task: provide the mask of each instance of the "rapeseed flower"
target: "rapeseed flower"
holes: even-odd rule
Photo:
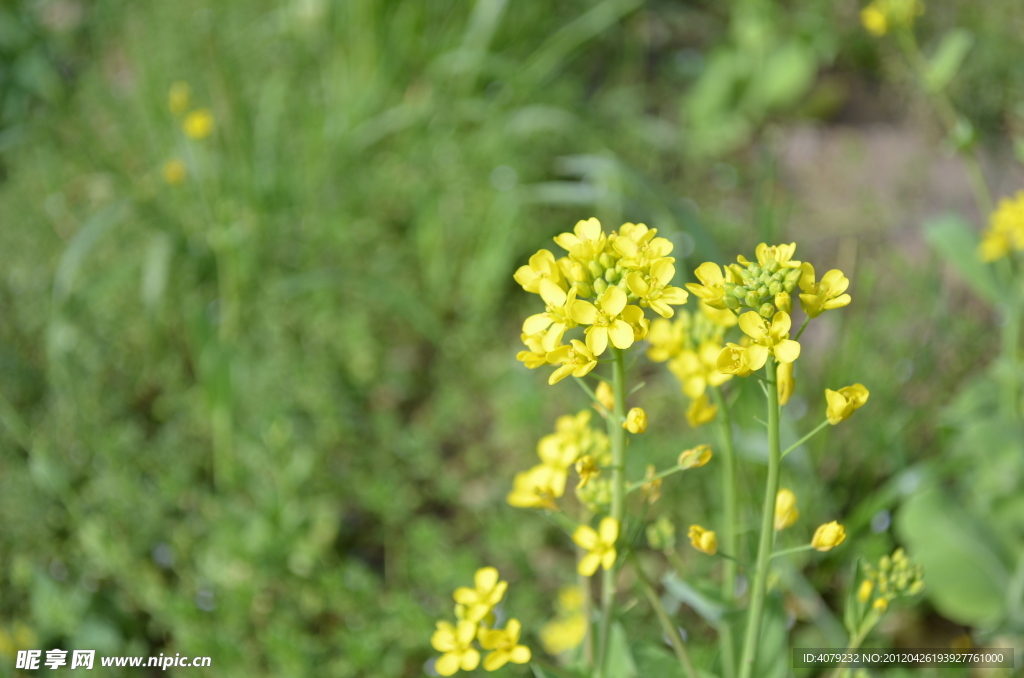
[[[825,393],[827,405],[826,415],[830,424],[834,425],[850,417],[854,411],[863,406],[869,398],[869,392],[862,384],[857,384],[841,388],[837,391],[826,389]]]
[[[647,413],[641,408],[635,407],[630,409],[622,426],[632,434],[639,434],[643,433],[647,430],[648,420]]]
[[[555,499],[563,495],[556,493],[551,484],[552,478],[550,472],[542,466],[538,465],[526,471],[516,473],[513,479],[513,488],[506,498],[507,503],[511,506],[519,508],[535,508],[553,511],[560,510]]]
[[[562,618],[553,619],[542,626],[539,632],[541,642],[546,652],[552,655],[557,655],[575,648],[581,644],[586,636],[588,625],[586,617],[581,611]]]
[[[728,343],[721,350],[716,359],[716,367],[720,372],[741,377],[747,376],[764,365],[764,360],[754,368],[753,359],[747,348],[733,343]],[[762,357],[759,353],[757,358]]]
[[[605,413],[611,413],[614,409],[614,395],[612,387],[607,381],[602,380],[595,390],[595,396],[600,406],[604,409]]]
[[[827,310],[831,310],[847,306],[851,301],[850,295],[845,293],[851,283],[839,269],[831,269],[823,276],[820,282],[815,282],[815,272],[813,266],[809,263],[804,263],[802,267],[802,275],[800,279],[800,288],[803,292],[800,296],[802,308],[809,317],[814,318]]]
[[[770,353],[781,363],[792,363],[800,356],[800,343],[788,338],[792,322],[788,313],[777,312],[769,323],[760,314],[753,312],[747,312],[739,317],[739,325],[742,331],[753,340],[753,344],[747,348],[747,360],[752,370],[760,369],[765,363]]]
[[[564,278],[554,256],[549,250],[542,249],[530,257],[528,265],[521,266],[512,277],[521,285],[525,291],[540,295],[540,284],[541,280],[547,280],[562,288]]]
[[[881,37],[894,28],[911,28],[916,18],[924,13],[924,4],[919,0],[874,0],[862,10],[860,14],[861,23],[868,32],[877,37]]]
[[[662,258],[650,266],[650,274],[646,277],[637,272],[630,273],[626,279],[627,286],[638,298],[640,307],[649,307],[664,318],[671,318],[675,312],[670,305],[680,305],[686,303],[689,294],[684,289],[669,285],[675,274],[675,268],[670,258]]]
[[[477,633],[477,623],[467,620],[460,620],[456,625],[443,621],[437,622],[437,629],[430,640],[434,649],[444,654],[436,662],[435,669],[441,676],[452,676],[460,670],[471,671],[476,669],[480,661],[480,653],[471,646]]]
[[[544,348],[543,343],[544,332],[539,332],[535,334],[521,334],[521,339],[528,349],[517,353],[516,359],[521,362],[529,369],[534,369],[543,365],[549,364],[547,359],[548,351]]]
[[[712,262],[702,263],[694,272],[700,283],[686,283],[687,289],[709,306],[716,309],[724,309],[728,306],[725,296],[725,287],[726,279],[720,266]]]
[[[1012,251],[1024,251],[1024,191],[1020,191],[1012,198],[1005,198],[1001,200],[990,218],[990,226],[983,236],[978,251],[979,257],[984,261],[989,262],[997,260],[1006,256]]]
[[[619,228],[617,235],[611,242],[613,248],[621,257],[619,264],[625,268],[634,270],[650,268],[653,276],[655,264],[666,259],[673,249],[672,243],[664,237],[655,237],[658,229],[651,229],[643,224],[626,223]],[[666,277],[669,281],[674,276],[674,272]],[[685,303],[683,302],[668,302],[672,303]]]
[[[587,525],[582,525],[578,527],[573,536],[573,541],[587,552],[579,562],[578,567],[579,574],[583,576],[591,576],[595,573],[599,566],[606,570],[611,569],[617,557],[617,552],[615,546],[619,533],[619,523],[615,518],[608,516],[602,519],[597,531]]]
[[[565,331],[576,326],[576,321],[570,316],[570,310],[576,300],[576,289],[571,289],[567,292],[549,279],[543,278],[538,283],[539,293],[546,305],[546,311],[530,316],[524,322],[522,328],[523,333],[530,335],[544,333],[542,345],[545,350],[552,351],[560,343]]]
[[[508,585],[508,581],[499,581],[499,574],[497,569],[493,567],[485,567],[477,570],[474,576],[474,582],[475,588],[461,587],[456,590],[453,595],[455,602],[466,607],[465,619],[475,624],[485,617],[500,601],[506,592]]]
[[[717,537],[715,532],[707,530],[695,524],[690,526],[688,534],[692,546],[699,551],[709,555],[715,555],[717,552]]]
[[[553,385],[570,375],[577,377],[583,377],[592,371],[597,365],[597,359],[593,352],[581,341],[574,339],[567,345],[562,345],[547,353],[547,362],[561,365],[549,376],[549,384]]]
[[[585,330],[587,347],[596,355],[601,355],[606,349],[609,342],[618,349],[627,349],[634,343],[634,329],[620,316],[627,305],[627,297],[621,288],[613,286],[607,288],[605,292],[598,297],[596,305],[584,300],[576,300],[572,303],[570,311],[572,319],[577,323],[588,326]]]
[[[832,521],[818,527],[812,538],[811,544],[813,548],[819,551],[826,552],[839,545],[845,540],[846,536],[845,528],[836,521]]]
[[[513,618],[509,620],[504,629],[486,629],[480,631],[480,643],[483,649],[491,651],[484,660],[483,666],[486,671],[495,671],[509,662],[520,664],[528,663],[531,658],[531,652],[529,648],[519,644],[521,625],[517,619]]]
[[[780,531],[794,524],[799,517],[799,512],[796,505],[797,501],[796,495],[789,489],[783,488],[778,491],[776,498],[774,524],[774,530]]]
[[[182,184],[185,180],[187,176],[187,168],[184,162],[177,158],[172,158],[165,163],[162,168],[162,174],[164,179],[169,185],[174,186]]]
[[[201,140],[210,136],[214,130],[214,118],[212,113],[207,107],[190,112],[185,118],[183,124],[183,130],[186,136],[194,140]]]
[[[694,448],[683,451],[680,455],[677,461],[678,465],[684,469],[698,468],[707,464],[711,459],[713,455],[710,445],[702,444]]]
[[[669,363],[669,368],[682,384],[683,392],[690,398],[699,398],[704,395],[708,386],[715,387],[719,386],[731,379],[731,375],[724,373],[718,369],[717,364],[718,357],[722,350],[721,343],[713,341],[704,341],[694,350],[684,350]]]
[[[686,417],[689,425],[693,428],[697,428],[714,420],[717,415],[718,405],[711,403],[706,394],[702,394],[701,396],[691,401],[686,412]]]

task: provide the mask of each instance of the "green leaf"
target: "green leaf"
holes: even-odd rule
[[[761,637],[753,674],[761,678],[786,678],[788,671],[789,647],[786,615],[781,596],[769,596],[766,601]]]
[[[648,643],[638,644],[635,650],[635,657],[641,676],[657,676],[667,678],[685,678],[686,675],[675,656],[661,647]]]
[[[930,490],[911,496],[897,514],[896,527],[901,539],[908,547],[909,555],[922,564],[925,574],[926,594],[942,615],[958,623],[974,626],[989,626],[998,623],[1006,614],[1005,595],[1010,579],[1009,569],[1000,554],[999,547],[982,531],[981,526],[958,509],[953,499],[939,490]]]
[[[925,77],[927,88],[934,93],[946,88],[954,78],[967,55],[974,43],[974,36],[967,29],[957,28],[947,33],[929,62]]]
[[[817,64],[813,51],[799,42],[791,41],[781,46],[769,54],[750,83],[748,94],[744,102],[749,108],[748,112],[757,118],[771,111],[793,104],[809,90],[814,80]]]
[[[844,611],[844,626],[851,637],[857,634],[860,623],[861,611],[859,602],[857,598],[857,592],[860,582],[859,572],[860,570],[860,558],[857,558],[853,567],[853,573],[850,582],[850,586],[846,596]]]
[[[980,298],[994,304],[1002,303],[1003,295],[991,268],[977,257],[978,238],[961,216],[949,213],[930,220],[925,223],[925,237],[934,250],[951,263],[961,274],[969,286]]]
[[[628,643],[628,639],[622,624],[615,622],[612,627],[609,642],[607,662],[608,675],[618,678],[633,678],[639,675],[635,661]]]

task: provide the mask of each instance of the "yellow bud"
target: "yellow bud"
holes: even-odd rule
[[[824,552],[828,551],[842,543],[846,537],[845,528],[836,521],[819,526],[813,536],[811,544],[814,549]]]
[[[878,611],[883,613],[887,610],[888,604],[888,600],[885,598],[877,598],[873,604],[873,608]]]
[[[627,429],[630,433],[637,434],[644,433],[647,429],[648,422],[646,413],[642,408],[634,407],[629,410],[625,422],[623,422],[623,428]]]
[[[614,397],[613,390],[610,384],[605,381],[601,381],[595,392],[596,397],[601,406],[608,412],[614,411]]]
[[[778,310],[787,313],[792,313],[792,302],[791,295],[786,292],[781,292],[775,295],[775,305]]]
[[[192,112],[187,115],[183,123],[183,132],[190,138],[196,140],[201,140],[207,138],[213,133],[214,127],[214,120],[212,112],[208,109],[204,108]]]
[[[874,588],[873,582],[869,579],[865,579],[861,584],[858,590],[857,597],[860,602],[867,602],[870,598]]]
[[[869,398],[869,391],[860,383],[841,388],[837,391],[826,389],[825,393],[827,405],[826,415],[830,424],[835,425],[850,417],[854,411],[863,406]]]
[[[717,537],[714,531],[707,530],[695,524],[690,526],[688,534],[692,546],[696,549],[709,555],[715,555],[717,552]]]
[[[799,512],[796,506],[797,499],[794,493],[790,489],[783,488],[778,491],[776,498],[774,528],[777,532],[790,526],[795,523],[799,516]]]
[[[692,428],[696,428],[714,420],[717,414],[718,406],[710,402],[705,394],[692,401],[687,410],[686,415],[688,423]]]
[[[789,363],[780,363],[777,368],[776,376],[779,405],[783,406],[787,404],[794,390],[795,382],[793,375],[794,369],[794,361]]]
[[[702,467],[708,463],[712,457],[712,450],[709,444],[701,444],[694,448],[683,451],[678,458],[678,465],[682,468],[686,469]]]
[[[908,590],[907,594],[911,596],[918,595],[923,591],[925,587],[925,583],[921,580],[917,580],[911,584]]]

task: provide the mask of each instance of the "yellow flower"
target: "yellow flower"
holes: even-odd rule
[[[591,455],[585,455],[577,460],[575,466],[579,479],[576,489],[582,489],[593,478],[597,477],[600,473],[600,469],[595,460]]]
[[[176,115],[184,113],[188,108],[190,101],[190,87],[187,82],[181,81],[177,81],[172,84],[169,91],[168,100],[168,105],[171,112]]]
[[[612,242],[612,247],[621,257],[619,264],[626,268],[634,270],[653,267],[656,262],[668,256],[673,251],[673,244],[664,237],[655,237],[658,229],[650,229],[644,224],[625,223],[618,230],[618,234]]]
[[[748,347],[744,347],[733,343],[729,343],[719,351],[716,361],[716,367],[721,373],[735,375],[741,377],[750,375],[755,369],[751,361],[752,359]],[[758,367],[763,366],[763,361]],[[757,358],[762,357],[759,353]]]
[[[713,341],[706,341],[701,343],[697,350],[685,350],[669,363],[669,368],[682,383],[684,393],[691,398],[698,398],[702,396],[708,386],[716,387],[730,380],[732,375],[721,372],[717,366],[718,357],[722,350],[721,344]]]
[[[494,629],[482,630],[480,634],[480,643],[484,650],[492,650],[484,660],[483,666],[486,671],[495,671],[509,662],[520,664],[528,663],[531,658],[531,652],[529,648],[519,644],[521,625],[517,619],[513,618],[508,621],[505,629],[501,630]]]
[[[177,158],[174,158],[167,161],[162,168],[162,174],[164,179],[169,185],[176,186],[182,184],[185,180],[187,176],[187,169],[184,162]]]
[[[883,613],[887,610],[888,604],[888,599],[880,597],[875,600],[873,604],[873,608],[879,612]]]
[[[540,294],[540,280],[549,280],[561,288],[563,280],[561,272],[553,254],[546,249],[542,249],[530,257],[528,265],[521,266],[514,274],[514,279],[528,292]]]
[[[460,620],[456,626],[444,621],[437,622],[437,629],[431,638],[431,643],[435,650],[443,653],[434,666],[437,673],[443,676],[452,676],[460,670],[471,671],[476,669],[480,661],[480,653],[471,646],[477,632],[477,623],[467,620]]]
[[[862,384],[857,384],[841,388],[837,391],[826,389],[825,393],[827,404],[827,417],[830,424],[834,425],[850,417],[853,412],[863,406],[869,398],[869,392]]]
[[[771,267],[773,262],[777,263],[779,268],[800,268],[801,262],[792,260],[796,247],[795,242],[787,245],[768,246],[766,243],[760,243],[755,249],[755,255],[759,265],[762,267]],[[742,256],[738,256],[738,260],[742,265],[746,266],[751,263]]]
[[[634,331],[630,324],[620,317],[627,305],[627,295],[618,286],[610,286],[597,300],[597,306],[585,300],[576,300],[572,303],[570,311],[572,319],[581,324],[588,325],[586,329],[586,344],[595,355],[602,355],[610,341],[615,348],[624,349],[629,348],[634,343]]]
[[[607,570],[614,565],[617,555],[615,546],[619,533],[619,524],[617,520],[611,517],[606,517],[601,520],[597,531],[587,525],[579,526],[573,536],[573,541],[588,552],[580,561],[578,565],[578,573],[583,576],[592,576],[600,566]]]
[[[577,339],[572,339],[569,345],[562,345],[547,353],[548,362],[561,365],[549,376],[549,384],[554,385],[571,374],[576,377],[583,377],[597,366],[597,361],[596,357],[585,344]]]
[[[521,362],[529,369],[534,369],[542,365],[549,364],[547,358],[548,354],[548,350],[544,348],[543,343],[544,331],[533,335],[521,334],[521,339],[528,349],[517,353],[516,359]]]
[[[924,4],[919,0],[874,0],[860,12],[861,24],[873,35],[877,37],[884,35],[890,30],[897,27],[910,28],[916,17],[924,12]]]
[[[657,474],[656,468],[652,463],[646,466],[645,481],[641,487],[642,495],[647,502],[652,505],[661,498],[661,492],[662,478],[654,479]]]
[[[823,276],[820,282],[815,283],[815,274],[813,266],[809,263],[804,263],[802,267],[802,273],[799,284],[802,291],[800,295],[801,305],[806,314],[813,319],[826,310],[832,310],[846,306],[851,303],[851,296],[845,293],[851,283],[839,269],[831,269]]]
[[[503,597],[508,586],[508,581],[499,581],[499,573],[495,567],[485,567],[477,570],[474,577],[475,588],[461,587],[456,590],[453,595],[455,602],[466,607],[465,619],[475,624],[485,617],[491,610]]]
[[[679,466],[685,469],[698,468],[707,464],[713,456],[711,446],[706,444],[701,444],[694,448],[683,451],[680,455],[677,462]]]
[[[991,216],[989,229],[985,233],[979,246],[979,255],[982,260],[988,262],[997,260],[1007,255],[1011,250],[1024,251],[1024,191],[1020,191],[1012,198],[1005,198],[1000,201],[996,209]]]
[[[650,345],[647,355],[654,362],[664,362],[677,356],[685,347],[687,343],[687,336],[688,316],[683,312],[676,322],[661,318],[654,319],[650,326],[648,341]]]
[[[794,524],[799,516],[799,512],[796,506],[797,499],[794,493],[790,489],[783,488],[778,491],[776,498],[774,524],[774,530],[780,531]]]
[[[717,537],[714,531],[707,530],[695,524],[690,526],[688,534],[692,546],[699,551],[714,556],[717,552]]]
[[[792,363],[799,357],[801,344],[788,338],[792,322],[789,314],[782,312],[775,313],[770,324],[756,312],[751,311],[739,316],[739,325],[742,331],[755,342],[747,350],[748,355],[747,360],[752,370],[760,369],[765,363],[770,352],[781,363]]]
[[[214,118],[211,111],[205,107],[191,112],[186,117],[183,123],[183,128],[185,135],[194,140],[201,140],[210,136],[214,129]]]
[[[717,414],[718,406],[710,402],[706,394],[705,394],[696,399],[692,400],[686,412],[687,421],[692,428],[696,428],[701,426],[714,420]]]
[[[579,261],[588,261],[596,258],[604,251],[607,240],[607,236],[603,232],[600,222],[595,217],[585,220],[581,220],[575,225],[573,233],[563,233],[554,238],[554,242],[569,252],[570,256]]]
[[[795,382],[793,377],[794,363],[782,363],[778,366],[776,376],[779,405],[783,406],[788,403],[794,389]]]
[[[664,318],[669,318],[673,316],[674,312],[670,305],[680,305],[686,303],[689,294],[681,288],[669,285],[675,274],[675,268],[670,258],[662,258],[650,266],[650,275],[646,278],[638,272],[630,273],[626,279],[627,286],[639,299],[640,307],[649,307]]]
[[[539,633],[541,642],[546,652],[551,655],[557,655],[577,647],[582,643],[586,635],[588,624],[585,616],[581,611],[561,619],[552,620],[542,626]]]
[[[861,10],[860,15],[861,23],[868,32],[877,37],[883,36],[888,30],[888,20],[884,12],[872,3],[872,4]]]
[[[845,528],[836,521],[819,526],[813,536],[811,544],[814,549],[824,552],[828,551],[842,543],[846,537]]]
[[[857,597],[860,602],[867,602],[871,597],[874,587],[872,580],[868,579],[864,579],[861,583],[858,589]]]
[[[507,496],[506,501],[511,506],[519,508],[536,508],[554,511],[560,510],[554,499],[562,494],[556,494],[551,484],[551,473],[541,464],[526,471],[515,474],[513,481],[513,489]]]
[[[633,434],[639,434],[644,433],[647,429],[648,419],[646,413],[642,408],[636,407],[630,409],[625,420],[621,426]]]
[[[582,610],[585,600],[585,595],[583,590],[580,586],[573,585],[560,588],[556,603],[559,610],[563,613],[572,613]]]
[[[546,305],[545,312],[528,316],[522,326],[523,333],[534,335],[540,333],[544,333],[542,344],[547,351],[552,351],[560,343],[565,331],[576,326],[576,322],[570,317],[570,310],[576,299],[576,291],[574,287],[567,292],[549,279],[543,278],[538,283],[539,293]]]
[[[614,409],[614,396],[612,386],[607,382],[602,380],[598,385],[595,391],[596,398],[606,412],[612,412]]]
[[[701,284],[691,283],[686,284],[687,289],[709,306],[715,309],[726,309],[724,298],[725,292],[724,285],[726,281],[721,268],[713,262],[705,262],[695,270],[695,274]]]

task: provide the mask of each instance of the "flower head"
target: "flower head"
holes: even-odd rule
[[[750,375],[755,369],[759,369],[766,361],[767,354],[760,351],[753,355],[748,348],[732,343],[728,343],[719,353],[716,359],[716,367],[720,372],[741,377]],[[754,366],[756,359],[761,361],[759,365]]]
[[[978,252],[981,259],[988,262],[997,260],[1006,256],[1012,251],[1024,251],[1024,191],[1020,191],[1012,198],[1005,198],[1001,200],[990,218],[990,224],[981,241]]]
[[[519,644],[521,625],[517,619],[513,618],[508,621],[505,629],[488,629],[480,631],[480,643],[484,650],[492,650],[484,660],[483,666],[486,671],[496,671],[507,663],[525,664],[531,660],[531,652],[529,648]]]
[[[780,531],[794,524],[799,516],[799,512],[796,506],[797,499],[794,493],[790,489],[782,488],[778,492],[776,497],[774,527],[775,531]]]
[[[707,464],[713,456],[711,446],[706,444],[701,444],[694,448],[688,449],[682,452],[679,457],[677,462],[680,467],[686,469],[698,468]]]
[[[712,262],[705,262],[695,270],[695,274],[701,284],[691,283],[686,284],[687,289],[709,306],[715,309],[724,309],[728,307],[725,297],[725,277],[720,266]]]
[[[626,282],[631,292],[637,296],[641,307],[649,307],[664,318],[669,318],[673,316],[674,312],[670,305],[680,305],[686,303],[689,294],[683,289],[669,285],[675,274],[675,268],[670,258],[662,258],[650,266],[650,274],[646,277],[637,272],[630,273],[626,278]]]
[[[776,360],[781,363],[793,363],[800,355],[800,344],[788,338],[792,322],[789,314],[782,312],[775,313],[770,323],[757,313],[747,312],[739,317],[739,324],[744,333],[751,338],[754,343],[747,349],[749,364],[753,370],[760,369],[767,360],[769,353],[775,356]]]
[[[547,353],[547,362],[561,365],[549,376],[549,384],[554,385],[571,374],[576,377],[584,377],[597,366],[597,358],[585,344],[577,339],[572,339],[569,345],[562,345]]]
[[[548,351],[552,351],[560,342],[566,330],[575,327],[576,323],[570,315],[570,310],[576,299],[576,290],[571,288],[568,292],[549,279],[543,278],[538,281],[539,293],[546,305],[545,312],[528,316],[522,326],[523,333],[530,335],[543,334],[542,346]]]
[[[702,396],[708,386],[717,387],[731,379],[731,375],[721,372],[717,366],[718,357],[722,350],[721,343],[714,341],[708,340],[701,343],[696,350],[684,350],[669,363],[669,368],[682,383],[683,391],[689,398],[698,398]]]
[[[539,632],[541,642],[546,652],[552,655],[557,655],[577,647],[582,643],[586,635],[588,624],[586,616],[581,612],[576,612],[566,616],[553,619],[542,626]]]
[[[562,495],[557,493],[552,485],[552,473],[541,464],[526,471],[514,474],[512,491],[507,495],[506,501],[511,506],[519,508],[538,508],[553,511],[558,511],[558,505],[555,500]]]
[[[620,316],[627,307],[627,295],[618,286],[610,286],[598,297],[596,305],[584,300],[574,300],[570,310],[571,318],[576,322],[588,326],[585,331],[586,335],[586,344],[595,355],[602,355],[610,341],[615,348],[624,349],[629,348],[634,343],[634,331],[630,324]]]
[[[508,586],[508,581],[499,581],[499,573],[495,567],[485,567],[477,570],[474,577],[475,588],[461,587],[456,590],[453,595],[455,602],[466,607],[465,619],[475,624],[485,617],[502,598]]]
[[[825,311],[845,307],[851,303],[851,297],[846,292],[850,283],[849,279],[838,269],[833,269],[827,272],[819,282],[815,282],[815,274],[813,266],[806,261],[802,267],[800,286],[802,293],[800,297],[802,308],[809,317],[815,318]]]
[[[686,417],[689,425],[693,428],[697,428],[714,420],[718,411],[718,406],[710,402],[706,394],[702,394],[701,396],[691,401],[686,412]]]
[[[826,552],[839,545],[846,539],[846,533],[844,527],[836,521],[831,521],[818,527],[812,539],[811,544],[813,548],[819,551]]]
[[[617,552],[615,546],[619,533],[619,521],[609,516],[602,519],[597,531],[587,525],[579,526],[573,536],[573,541],[588,552],[578,563],[578,573],[583,576],[592,576],[600,566],[607,570],[613,566],[617,557]]]
[[[698,525],[695,524],[690,526],[688,533],[689,538],[693,547],[698,550],[709,555],[715,555],[717,552],[717,537],[714,531],[709,531]]]
[[[201,140],[210,136],[214,130],[214,118],[212,113],[207,107],[190,112],[185,118],[183,124],[184,133],[190,138],[194,140]]]
[[[452,676],[460,670],[471,671],[476,669],[480,661],[480,653],[472,647],[472,643],[477,633],[477,626],[476,622],[463,619],[459,621],[456,626],[444,621],[437,622],[437,628],[431,639],[431,643],[435,650],[443,653],[434,666],[437,673],[443,676]]]
[[[647,413],[641,408],[635,407],[630,409],[622,426],[632,434],[639,434],[643,433],[647,430],[648,420]]]
[[[863,406],[869,398],[869,392],[862,384],[857,384],[841,388],[837,391],[826,389],[825,393],[827,404],[827,410],[826,415],[830,424],[834,425],[850,417],[854,411]]]
[[[548,250],[542,249],[530,257],[528,265],[521,266],[514,274],[514,279],[528,292],[540,294],[540,282],[546,279],[560,287],[564,284],[562,274],[553,254]]]

